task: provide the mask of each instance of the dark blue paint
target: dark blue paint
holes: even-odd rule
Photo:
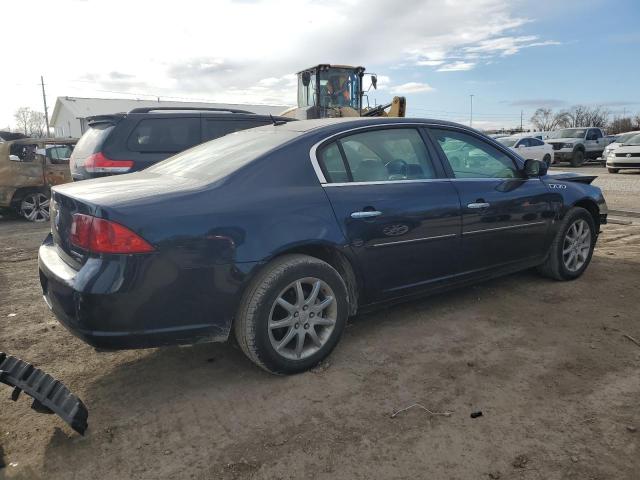
[[[530,180],[450,181],[444,164],[435,164],[439,178],[428,182],[322,187],[309,160],[310,147],[326,138],[352,128],[392,123],[454,124],[410,119],[360,119],[331,123],[304,132],[306,122],[264,128],[301,129],[296,139],[258,158],[218,182],[141,172],[55,187],[52,192],[60,213],[51,220],[58,225],[40,248],[39,262],[42,287],[56,315],[71,331],[89,343],[102,348],[131,348],[226,339],[245,289],[263,265],[279,254],[321,247],[342,254],[355,273],[359,309],[413,295],[428,293],[541,263],[557,228],[558,222],[572,205],[583,201],[597,214],[606,214],[606,206],[599,188],[549,175]],[[96,215],[126,225],[156,247],[156,252],[142,255],[88,255],[75,249],[66,239],[73,212]],[[370,208],[384,212],[374,219],[352,219],[350,213]],[[534,226],[469,235],[474,230],[523,224],[543,222]],[[486,211],[470,211],[465,205],[481,198],[492,204]],[[522,168],[523,160],[486,137],[482,137],[508,154]],[[566,189],[548,189],[549,182],[566,184]],[[435,159],[433,145],[426,144]]]

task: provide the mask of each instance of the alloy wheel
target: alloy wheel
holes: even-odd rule
[[[328,341],[335,327],[338,313],[338,307],[334,292],[328,284],[322,280],[312,277],[305,277],[293,282],[281,291],[272,306],[268,322],[268,332],[271,345],[278,354],[290,360],[300,360],[310,357],[321,349]]]
[[[21,205],[20,212],[27,220],[35,222],[43,222],[49,220],[49,207],[50,199],[44,194],[39,192],[27,194],[22,200]]]
[[[563,244],[563,249],[562,253],[564,266],[571,272],[577,272],[584,266],[588,258],[591,246],[591,231],[587,222],[583,219],[578,219],[568,228]]]

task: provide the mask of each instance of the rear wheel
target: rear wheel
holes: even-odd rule
[[[596,240],[596,230],[593,218],[587,210],[579,207],[574,207],[566,215],[553,241],[545,263],[538,267],[539,272],[546,276],[559,280],[571,280],[577,278],[583,274],[591,260]]]
[[[607,168],[608,172],[614,174],[615,174],[619,172],[619,169],[615,168]]]
[[[576,150],[573,155],[570,163],[572,167],[579,167],[583,165],[585,157],[584,156],[584,152],[581,150]]]
[[[543,158],[543,162],[545,163],[547,167],[550,167],[552,162],[551,161],[551,157],[549,154],[545,154]]]
[[[275,260],[260,273],[247,289],[242,301],[235,324],[235,336],[244,353],[257,365],[272,373],[287,374],[302,372],[311,368],[327,357],[336,345],[344,329],[348,313],[347,289],[339,273],[328,264],[313,257],[298,254],[281,256]]]
[[[21,199],[19,211],[21,215],[30,221],[37,222],[49,221],[49,205],[50,201],[49,196],[41,192],[29,192]]]

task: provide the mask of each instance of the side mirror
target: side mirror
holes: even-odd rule
[[[374,89],[377,89],[377,75],[371,75],[371,79],[372,85]]]
[[[20,162],[21,161],[20,158],[16,155],[9,155],[9,160],[12,161]]]
[[[526,159],[524,166],[524,172],[527,177],[539,177],[545,175],[547,172],[547,167],[545,163],[539,160],[531,159]]]
[[[301,75],[302,77],[302,83],[305,87],[309,86],[311,78],[311,76],[310,72],[306,71],[304,73],[303,71]]]

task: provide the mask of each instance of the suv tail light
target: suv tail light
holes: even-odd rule
[[[134,162],[131,160],[113,160],[108,158],[100,151],[89,156],[86,160],[84,166],[87,172],[94,173],[124,173],[130,170],[133,166]]]
[[[93,253],[118,254],[123,254],[146,253],[154,251],[154,247],[141,237],[127,228],[117,223],[104,219],[83,214],[74,214],[70,232],[70,240],[73,245]]]

